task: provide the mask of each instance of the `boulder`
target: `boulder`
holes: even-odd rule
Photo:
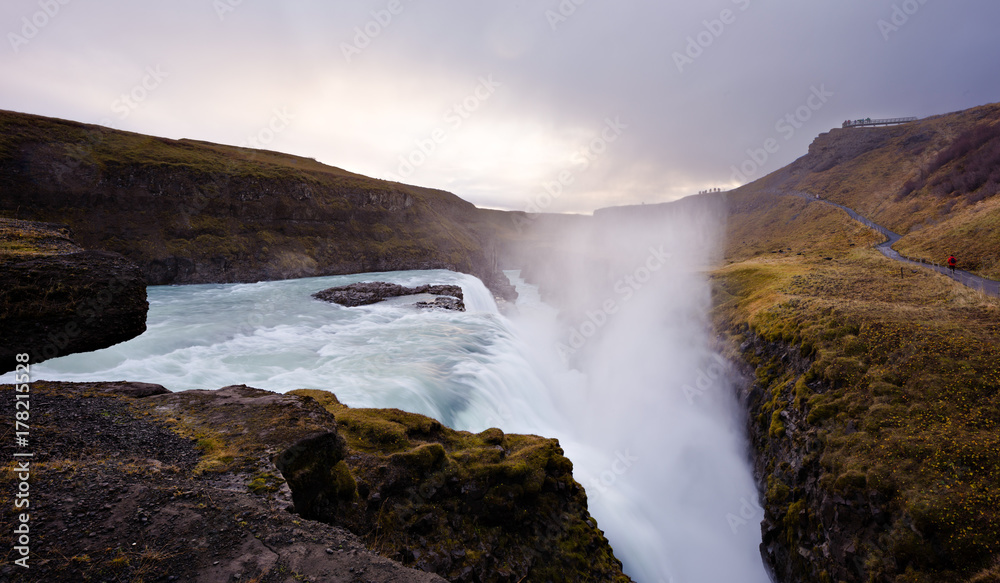
[[[423,285],[411,288],[397,284],[382,282],[360,282],[344,286],[330,288],[313,294],[313,298],[349,307],[354,307],[373,304],[391,298],[411,295],[428,294],[442,296],[431,302],[418,302],[414,305],[423,308],[439,308],[460,311],[465,311],[464,298],[461,287],[453,285]]]

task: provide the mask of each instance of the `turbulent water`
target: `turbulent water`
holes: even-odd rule
[[[704,320],[704,289],[676,288],[676,277],[635,291],[613,316],[599,321],[601,332],[591,340],[601,357],[570,369],[556,315],[515,272],[508,273],[521,295],[515,317],[500,316],[490,293],[476,278],[443,270],[328,277],[264,283],[149,288],[148,330],[142,336],[108,349],[56,359],[32,368],[36,379],[78,381],[126,380],[159,383],[174,391],[242,384],[283,392],[303,387],[334,391],[343,403],[356,407],[395,407],[431,416],[452,427],[477,432],[490,427],[559,438],[589,496],[591,510],[632,577],[643,583],[768,582],[758,554],[760,510],[748,464],[742,419],[722,362],[710,350]],[[464,313],[389,305],[345,308],[310,298],[315,291],[359,281],[387,281],[409,286],[425,283],[462,285],[468,311]]]

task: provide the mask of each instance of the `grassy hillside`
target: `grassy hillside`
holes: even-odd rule
[[[1000,107],[988,106],[907,126],[868,130],[835,130],[818,138],[805,157],[786,168],[726,195],[730,208],[725,265],[713,272],[716,326],[742,348],[742,358],[754,365],[762,405],[751,413],[752,433],[764,437],[758,443],[768,520],[765,535],[789,550],[784,569],[818,581],[987,582],[1000,580],[1000,302],[930,271],[901,266],[872,249],[881,238],[833,207],[773,192],[782,188],[815,193],[854,208],[906,236],[897,248],[910,255],[935,260],[952,252],[975,265],[981,274],[997,276],[988,254],[996,252],[1000,212],[992,178],[968,177],[982,169],[975,160],[990,159],[993,137],[956,148],[971,136],[994,135]]]
[[[1000,199],[996,196],[1000,190],[1000,104],[993,104],[955,113],[937,116],[896,127],[835,129],[818,137],[805,157],[754,184],[760,188],[793,189],[816,194],[852,208],[905,237],[895,248],[909,256],[941,263],[949,254],[956,254],[964,268],[994,279],[1000,278]]]
[[[164,139],[61,120],[0,111],[0,216],[69,224],[81,246],[119,252],[141,266],[150,284],[244,281],[398,269],[448,268],[475,274],[500,293],[506,292],[492,263],[497,231],[510,228],[510,221],[480,209],[450,193],[368,178],[297,156],[186,140]]]

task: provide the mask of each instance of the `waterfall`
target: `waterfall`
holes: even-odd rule
[[[605,318],[599,330],[578,353],[587,357],[575,365],[564,359],[565,330],[554,309],[541,302],[536,289],[510,273],[521,294],[516,318],[499,316],[492,295],[477,278],[441,270],[328,277],[252,284],[155,287],[149,290],[150,311],[145,335],[108,349],[56,359],[32,368],[36,379],[76,381],[129,380],[162,384],[171,390],[212,389],[239,383],[280,392],[306,387],[331,391],[349,406],[395,407],[431,416],[455,428],[479,431],[495,425],[507,431],[557,437],[574,464],[575,476],[587,489],[591,510],[631,576],[642,583],[718,581],[767,582],[756,547],[760,540],[755,492],[746,456],[743,426],[732,392],[711,349],[704,314],[706,291],[703,278],[661,272]],[[311,299],[311,292],[358,281],[378,280],[410,285],[425,283],[462,285],[468,310],[464,313],[377,305],[349,309]],[[698,387],[694,401],[684,387]],[[706,386],[699,374],[717,380]]]

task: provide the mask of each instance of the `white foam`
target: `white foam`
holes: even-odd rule
[[[445,270],[354,275],[252,284],[150,288],[148,330],[142,336],[109,349],[60,358],[32,367],[34,379],[77,381],[126,380],[159,383],[172,390],[211,389],[238,383],[278,391],[306,388],[329,390],[350,406],[393,407],[429,415],[453,427],[477,432],[495,426],[507,431],[557,437],[574,463],[574,476],[587,487],[592,511],[631,575],[641,582],[765,581],[756,548],[760,528],[752,525],[731,533],[725,514],[740,511],[740,497],[756,497],[743,450],[741,424],[723,395],[720,407],[692,408],[680,390],[711,357],[704,330],[699,331],[687,286],[650,288],[645,300],[639,297],[608,328],[598,357],[582,372],[565,367],[555,347],[559,335],[554,311],[539,300],[536,290],[511,274],[521,296],[516,323],[498,314],[492,294],[474,277]],[[359,281],[387,281],[409,286],[427,283],[462,285],[467,313],[375,305],[349,309],[310,298],[315,291]],[[638,458],[621,475],[609,473],[622,466],[617,454]],[[666,297],[684,309],[665,310],[654,300]],[[611,474],[615,483],[595,486]],[[13,382],[9,373],[0,382]]]

